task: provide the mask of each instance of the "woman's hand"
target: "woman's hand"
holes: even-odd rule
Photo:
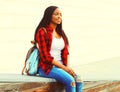
[[[76,75],[75,72],[69,67],[66,66],[64,70],[74,77],[75,79]]]
[[[52,64],[64,70],[74,77],[75,79],[76,75],[75,72],[69,67],[66,66],[60,63],[55,60],[54,61],[53,59]]]

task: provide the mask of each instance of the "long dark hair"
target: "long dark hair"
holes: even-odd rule
[[[36,41],[35,37],[38,31],[41,27],[45,27],[50,24],[52,17],[52,15],[55,10],[55,9],[59,8],[56,6],[50,6],[47,8],[46,9],[44,13],[44,15],[37,27],[35,31],[34,40]],[[69,42],[67,37],[62,28],[62,21],[61,23],[57,25],[56,30],[58,34],[62,36],[65,40],[67,45],[69,45]]]

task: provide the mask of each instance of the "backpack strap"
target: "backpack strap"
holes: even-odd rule
[[[38,47],[37,44],[38,43],[34,40],[31,41],[31,42],[34,46]],[[45,38],[47,38],[47,31],[45,27],[42,27],[42,28],[45,32]],[[46,40],[46,42],[47,42],[47,41]]]
[[[47,31],[45,27],[41,27],[44,29],[45,33],[47,33]]]
[[[45,34],[44,34],[46,42],[47,43],[48,43],[47,38],[47,31],[45,27],[42,27],[43,31],[44,29]],[[38,45],[36,41],[34,40],[30,42],[35,46],[36,46],[37,49],[38,47]]]

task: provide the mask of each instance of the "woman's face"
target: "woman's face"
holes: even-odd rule
[[[55,10],[52,15],[51,23],[58,24],[60,24],[62,21],[62,14],[59,8],[55,9]]]

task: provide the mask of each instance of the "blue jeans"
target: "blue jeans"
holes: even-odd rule
[[[49,78],[53,78],[62,83],[65,85],[66,92],[82,92],[82,84],[83,86],[82,82],[78,82],[76,80],[78,79],[74,79],[70,74],[63,70],[59,68],[55,67],[54,66],[48,75],[47,75],[41,70],[43,69],[38,69],[38,72],[40,76]],[[76,85],[72,85],[72,83],[76,83]]]

